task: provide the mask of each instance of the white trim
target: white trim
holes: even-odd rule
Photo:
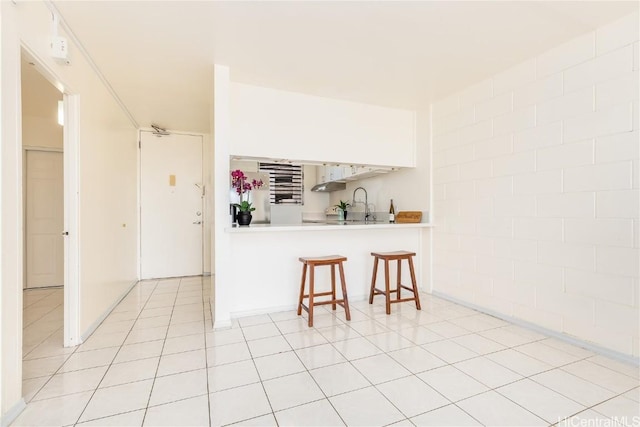
[[[111,313],[117,306],[129,293],[133,288],[139,281],[135,279],[122,294],[101,314],[85,331],[81,336],[81,342],[86,341],[95,331],[100,325]]]
[[[0,423],[1,427],[7,427],[13,423],[26,407],[26,401],[22,398],[5,413],[2,417]]]
[[[213,323],[213,328],[214,330],[231,328],[232,326],[232,321],[230,320],[223,321],[219,320],[214,320]]]
[[[492,316],[504,320],[508,322],[534,331],[547,336],[552,337],[570,344],[581,347],[596,353],[627,363],[640,366],[640,358],[638,358],[603,347],[593,343],[569,336],[560,332],[554,331],[524,320],[510,316],[504,314],[445,294],[435,290],[432,295],[455,303],[463,306]]]
[[[433,105],[429,104],[429,146],[428,150],[429,156],[428,166],[429,182],[429,210],[427,213],[427,222],[431,224],[435,225],[434,214],[434,201],[433,164]],[[433,273],[434,269],[434,256],[433,232],[429,232],[429,259],[428,263],[429,271],[429,293],[433,292],[434,277]]]
[[[137,278],[141,280],[142,270],[141,248],[142,242],[141,236],[142,234],[142,227],[141,220],[142,222],[141,191],[141,147],[142,129],[138,128],[138,139],[137,162],[136,166],[137,170],[137,181],[136,185],[137,201],[137,242],[136,254],[137,258],[136,262]]]
[[[80,301],[80,286],[79,282],[80,274],[79,225],[79,157],[78,153],[79,143],[79,95],[64,94],[65,116],[65,125],[63,129],[64,195],[64,231],[69,234],[65,236],[64,255],[65,262],[64,271],[64,347],[70,347],[82,343],[79,333]]]

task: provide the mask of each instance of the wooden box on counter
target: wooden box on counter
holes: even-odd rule
[[[422,218],[422,211],[400,211],[395,216],[395,223],[420,223]]]

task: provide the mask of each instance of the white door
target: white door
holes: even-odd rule
[[[202,137],[198,136],[173,134],[159,137],[150,132],[141,132],[141,275],[142,279],[199,275],[203,273],[203,238]]]
[[[64,240],[62,235],[64,223],[63,164],[63,156],[61,152],[40,151],[26,150],[25,229],[26,278],[25,283],[26,288],[53,286],[62,286],[64,282]]]

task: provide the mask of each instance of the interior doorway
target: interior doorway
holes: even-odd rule
[[[64,237],[62,233],[64,229],[64,142],[63,115],[64,95],[43,76],[38,69],[35,61],[23,52],[21,63],[21,104],[23,171],[23,219],[24,223],[23,242],[23,360],[28,361],[41,355],[59,354],[64,345],[64,276],[65,272]],[[32,380],[23,383],[25,395],[29,393]],[[23,369],[23,378],[28,381],[29,369]]]
[[[23,46],[21,50],[20,89],[21,111],[22,177],[23,232],[22,247],[23,283],[17,285],[23,288],[23,357],[45,342],[56,345],[56,351],[63,347],[71,347],[80,344],[79,317],[79,290],[78,188],[79,94],[68,93],[66,85],[27,47]],[[47,325],[36,332],[25,328],[35,328],[34,322],[40,318]],[[53,297],[46,299],[34,294],[39,291]],[[40,354],[42,347],[34,354]]]
[[[23,207],[24,235],[23,239],[24,259],[23,289],[31,289],[64,285],[64,239],[62,234],[64,226],[64,175],[63,152],[64,148],[63,113],[63,93],[50,83],[38,70],[35,62],[23,53],[21,64],[22,136],[23,170]]]

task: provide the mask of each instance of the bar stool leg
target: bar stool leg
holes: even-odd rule
[[[339,264],[339,271],[341,283],[342,293],[343,298],[344,302],[344,307],[346,315],[346,320],[349,321],[351,320],[350,311],[348,301],[346,286],[345,276],[344,275],[343,264],[341,261]]]
[[[401,298],[401,261],[399,258],[397,261],[397,300],[400,300]]]
[[[378,263],[378,259],[376,256],[374,259],[373,274],[372,272],[371,286],[370,291],[369,304],[372,304],[373,302],[375,285],[377,276]]]
[[[335,304],[336,296],[336,285],[335,268],[335,264],[331,264],[331,284],[332,300],[334,301],[332,304],[332,310],[336,311],[336,302]]]
[[[408,258],[408,259],[411,277],[413,290],[416,304],[416,308],[417,310],[421,310],[421,306],[418,291],[413,262],[411,257]]]
[[[314,294],[314,274],[315,266],[311,264],[310,271],[310,283],[308,313],[309,317],[308,322],[308,326],[311,327],[313,326],[313,316],[314,300],[313,302]]]
[[[301,315],[302,310],[302,306],[304,295],[304,291],[306,282],[307,264],[305,263],[304,262],[303,267],[302,276],[300,289],[299,302],[297,311],[297,315]]]
[[[385,259],[385,287],[386,309],[386,314],[389,315],[391,311],[390,292],[390,286],[389,265],[389,261]]]

